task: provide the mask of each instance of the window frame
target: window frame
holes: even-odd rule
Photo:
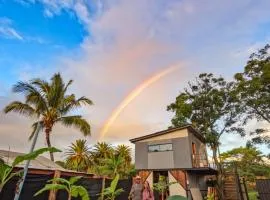
[[[160,144],[148,144],[148,153],[153,153],[162,152],[166,152],[173,151],[173,144],[171,143],[162,143]],[[161,146],[163,145],[171,145],[171,146],[170,150],[160,150],[160,147]],[[159,150],[155,151],[150,151],[150,147],[153,146],[158,146],[158,148]]]

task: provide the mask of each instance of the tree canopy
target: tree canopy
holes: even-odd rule
[[[268,43],[265,47],[250,55],[250,57],[245,67],[243,72],[235,74],[235,78],[236,86],[237,97],[241,103],[243,107],[245,119],[243,122],[245,125],[249,119],[255,119],[258,121],[265,121],[270,123],[270,46]],[[267,143],[270,147],[270,137],[263,134],[267,131],[263,128],[259,128],[253,132],[257,134],[253,139],[253,143]]]

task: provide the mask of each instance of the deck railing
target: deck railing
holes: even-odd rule
[[[207,159],[206,155],[200,154],[193,154],[192,157],[192,166],[195,168],[199,168],[210,167],[209,163]]]

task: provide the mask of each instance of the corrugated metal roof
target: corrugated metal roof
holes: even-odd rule
[[[39,156],[34,160],[31,161],[30,164],[29,168],[36,169],[54,170],[59,170],[64,171],[66,170],[49,159],[43,156]],[[15,152],[11,151],[4,150],[0,150],[0,157],[6,164],[11,165],[14,160],[17,156],[24,155],[24,153]],[[22,163],[16,166],[17,167],[24,167],[25,162]]]

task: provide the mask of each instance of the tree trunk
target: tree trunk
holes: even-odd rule
[[[104,195],[105,183],[106,179],[103,175],[102,180],[102,185],[101,196],[101,200],[104,200]]]
[[[49,129],[45,129],[46,138],[47,146],[50,147],[51,147],[50,136],[50,130]],[[51,162],[52,160],[54,163],[54,156],[52,152],[49,153],[50,155]]]
[[[219,160],[218,162],[217,153],[217,147],[215,146],[216,147],[212,147],[213,154],[213,158],[216,166],[217,166],[218,171],[217,182],[217,189],[219,197],[219,199],[224,199],[224,195],[223,178],[224,176],[222,166],[220,162]]]
[[[1,193],[1,192],[3,188],[3,186],[0,186],[0,195]]]
[[[71,194],[69,192],[68,196],[68,200],[71,200]]]

